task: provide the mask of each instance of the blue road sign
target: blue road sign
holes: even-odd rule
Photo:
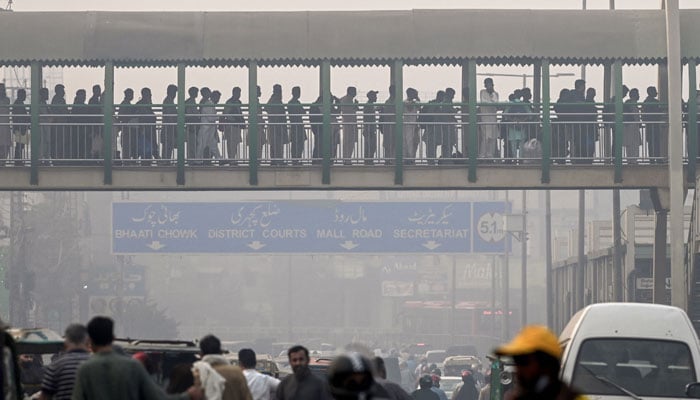
[[[112,218],[112,251],[116,254],[165,253],[221,253],[487,253],[502,252],[506,241],[502,233],[503,221],[495,221],[503,216],[506,208],[503,202],[472,203],[468,202],[391,202],[291,201],[268,201],[264,202],[201,203],[159,203],[121,202],[113,203]],[[477,222],[482,225],[483,232],[478,230]],[[500,225],[501,235],[496,234]]]

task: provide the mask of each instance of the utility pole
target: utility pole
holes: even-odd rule
[[[522,190],[522,230],[520,234],[521,254],[521,292],[522,290],[521,299],[521,326],[524,327],[527,323],[527,306],[528,302],[527,277],[527,241],[528,237],[527,228],[527,190]]]
[[[509,318],[510,307],[509,304],[509,262],[508,235],[504,239],[504,251],[502,256],[504,261],[502,267],[502,288],[503,292],[502,313],[502,328],[501,341],[507,341],[510,335]],[[509,200],[509,193],[506,189],[505,194],[506,208]]]
[[[667,64],[668,70],[668,110],[669,132],[668,138],[669,156],[670,218],[671,285],[672,305],[687,311],[688,302],[687,283],[684,259],[685,242],[684,237],[684,196],[683,167],[681,93],[681,69],[679,0],[665,0],[666,12]]]
[[[28,318],[27,301],[26,275],[27,277],[25,242],[26,236],[24,218],[24,193],[19,191],[11,191],[10,214],[10,244],[11,262],[9,282],[10,288],[10,325],[17,327],[26,327]]]

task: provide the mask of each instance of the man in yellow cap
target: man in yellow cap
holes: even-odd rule
[[[582,397],[559,379],[560,363],[562,351],[557,338],[549,329],[543,326],[533,325],[524,327],[512,341],[494,350],[497,356],[511,356],[516,366],[516,375],[517,379],[516,386],[503,397],[507,400],[573,400]]]

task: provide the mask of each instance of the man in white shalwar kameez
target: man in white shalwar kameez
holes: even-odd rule
[[[498,93],[494,91],[494,86],[492,78],[485,78],[484,83],[485,89],[480,90],[480,98],[479,117],[480,121],[479,128],[479,158],[496,158],[496,143],[499,133],[497,122],[497,106],[494,104],[499,102],[499,98]],[[490,102],[494,105],[489,105]]]
[[[204,159],[206,153],[208,158],[213,157],[217,159],[221,159],[221,154],[218,145],[218,139],[217,126],[218,118],[215,106],[218,102],[220,98],[220,92],[214,91],[209,98],[204,101],[201,106],[201,123],[197,137],[196,156],[197,159]]]

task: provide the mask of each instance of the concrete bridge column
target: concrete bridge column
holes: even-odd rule
[[[650,189],[650,193],[655,212],[655,221],[653,251],[652,259],[653,295],[653,303],[658,304],[668,304],[668,299],[666,297],[666,278],[669,274],[667,259],[667,229],[668,225],[667,220],[668,211],[670,207],[670,192],[668,188]]]

